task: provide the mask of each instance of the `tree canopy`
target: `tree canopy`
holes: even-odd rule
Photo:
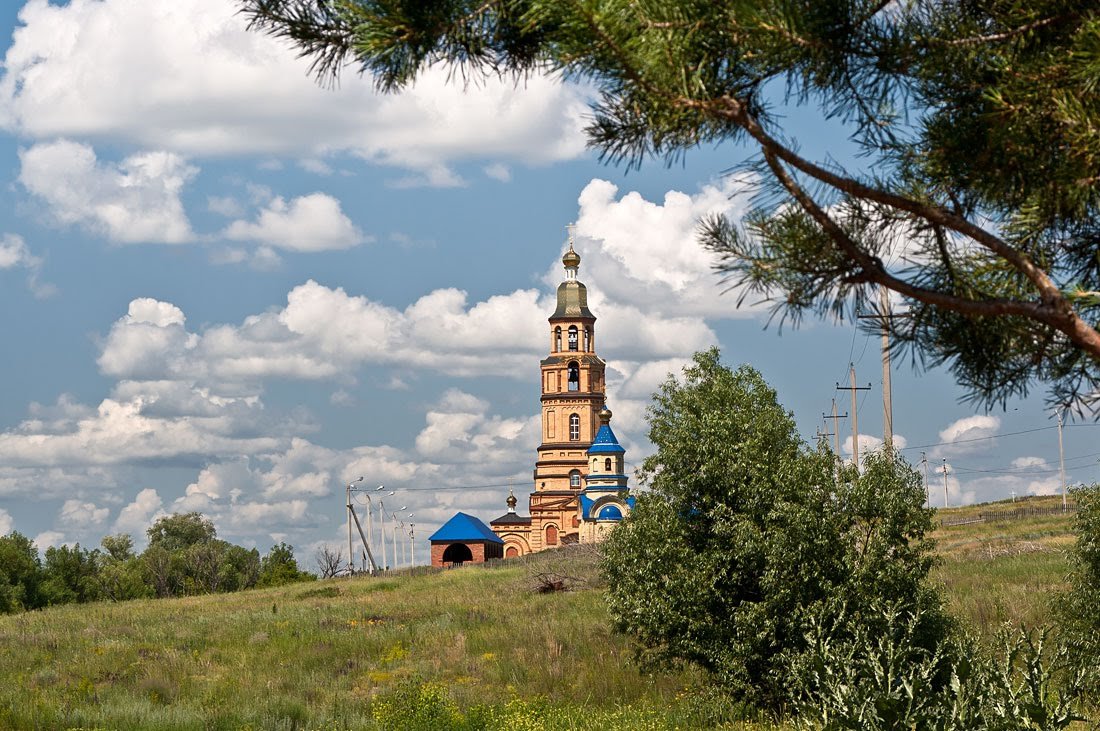
[[[1100,94],[1100,16],[1094,6],[1068,0],[1024,0],[919,2],[783,0],[585,0],[339,0],[239,0],[253,27],[292,41],[321,78],[332,79],[347,63],[372,76],[380,90],[400,90],[431,64],[451,65],[467,82],[495,74],[554,73],[593,85],[599,93],[587,131],[590,144],[606,161],[634,165],[651,156],[672,162],[693,146],[728,141],[743,142],[753,154],[740,162],[755,171],[761,188],[754,211],[740,222],[716,216],[702,222],[699,235],[740,297],[773,302],[775,315],[796,323],[806,314],[843,317],[878,309],[873,290],[883,286],[900,296],[908,315],[886,319],[896,342],[922,366],[947,364],[972,398],[989,407],[1044,383],[1053,402],[1080,405],[1100,388],[1100,216]],[[845,123],[861,161],[859,171],[806,157],[784,126],[782,103],[802,104]]]
[[[637,639],[642,659],[653,664],[684,660],[705,668],[724,684],[757,703],[774,707],[793,700],[792,669],[805,662],[811,626],[827,625],[832,636],[844,640],[861,627],[873,634],[886,626],[879,608],[887,606],[916,621],[914,643],[933,653],[948,627],[937,596],[926,581],[931,565],[931,512],[923,507],[925,496],[919,475],[898,456],[875,452],[867,457],[861,478],[845,468],[840,475],[832,453],[812,450],[799,439],[793,420],[758,373],[745,365],[733,372],[720,363],[717,350],[697,354],[681,380],[668,379],[649,410],[650,439],[658,450],[642,464],[640,475],[651,484],[626,520],[609,535],[604,550],[610,612],[617,626]]]

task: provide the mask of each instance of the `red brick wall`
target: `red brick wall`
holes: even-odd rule
[[[464,544],[470,549],[472,556],[472,562],[477,563],[483,562],[490,558],[499,558],[503,556],[503,546],[495,543],[489,544],[478,542],[471,542]],[[433,542],[431,546],[431,565],[438,567],[445,566],[442,559],[445,551],[453,542]]]

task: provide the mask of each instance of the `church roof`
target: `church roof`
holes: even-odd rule
[[[608,423],[602,423],[591,446],[587,451],[588,454],[624,454],[625,450],[619,443],[613,431]]]
[[[434,533],[428,539],[433,542],[459,542],[482,541],[503,544],[502,540],[487,526],[479,519],[471,515],[462,512],[458,512]]]
[[[489,522],[492,525],[529,525],[531,522],[531,517],[527,516],[520,516],[513,512],[509,512]]]
[[[558,287],[557,294],[557,308],[550,318],[551,323],[556,319],[569,318],[581,318],[595,320],[596,318],[589,309],[587,303],[587,291],[585,285],[574,278],[561,283]]]

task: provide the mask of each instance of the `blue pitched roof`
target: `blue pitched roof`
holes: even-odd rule
[[[430,536],[429,541],[446,541],[459,542],[484,540],[489,542],[503,544],[504,542],[481,520],[469,514],[458,512],[434,533]]]
[[[591,446],[587,451],[588,455],[597,454],[622,454],[626,451],[619,443],[609,424],[603,423],[600,427]]]

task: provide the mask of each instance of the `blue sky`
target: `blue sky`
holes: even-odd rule
[[[672,168],[652,162],[633,172],[599,164],[584,147],[585,90],[538,77],[521,87],[493,82],[463,91],[435,70],[402,95],[381,97],[352,73],[335,89],[319,88],[290,50],[245,29],[229,0],[76,0],[65,5],[36,0],[0,8],[7,48],[0,83],[0,169],[8,192],[0,209],[0,377],[0,533],[19,529],[44,547],[64,543],[96,544],[104,534],[127,531],[140,540],[150,522],[163,513],[198,509],[213,518],[222,537],[265,550],[276,540],[289,541],[306,561],[319,544],[343,537],[343,483],[360,476],[397,492],[387,505],[414,513],[421,559],[427,535],[458,509],[491,518],[502,512],[509,482],[525,495],[538,441],[538,370],[568,222],[578,222],[581,278],[590,288],[600,353],[609,363],[610,405],[631,463],[649,453],[643,414],[649,393],[696,350],[718,343],[727,362],[753,364],[777,390],[809,439],[836,395],[847,412],[847,394],[834,389],[854,361],[861,386],[859,424],[866,447],[882,436],[879,343],[848,326],[809,321],[797,330],[766,330],[760,309],[737,310],[693,239],[693,222],[704,213],[745,211],[750,180],[722,174],[746,158],[738,147],[697,150]],[[950,500],[956,504],[1059,489],[1057,433],[1039,394],[987,415],[958,402],[960,393],[946,372],[916,373],[904,362],[894,369],[894,429],[910,460],[930,455],[933,505],[943,503],[941,460],[947,457]],[[790,110],[790,127],[806,152],[847,160],[843,132],[804,110]],[[1064,431],[1069,484],[1098,478],[1096,428],[1075,424]]]

